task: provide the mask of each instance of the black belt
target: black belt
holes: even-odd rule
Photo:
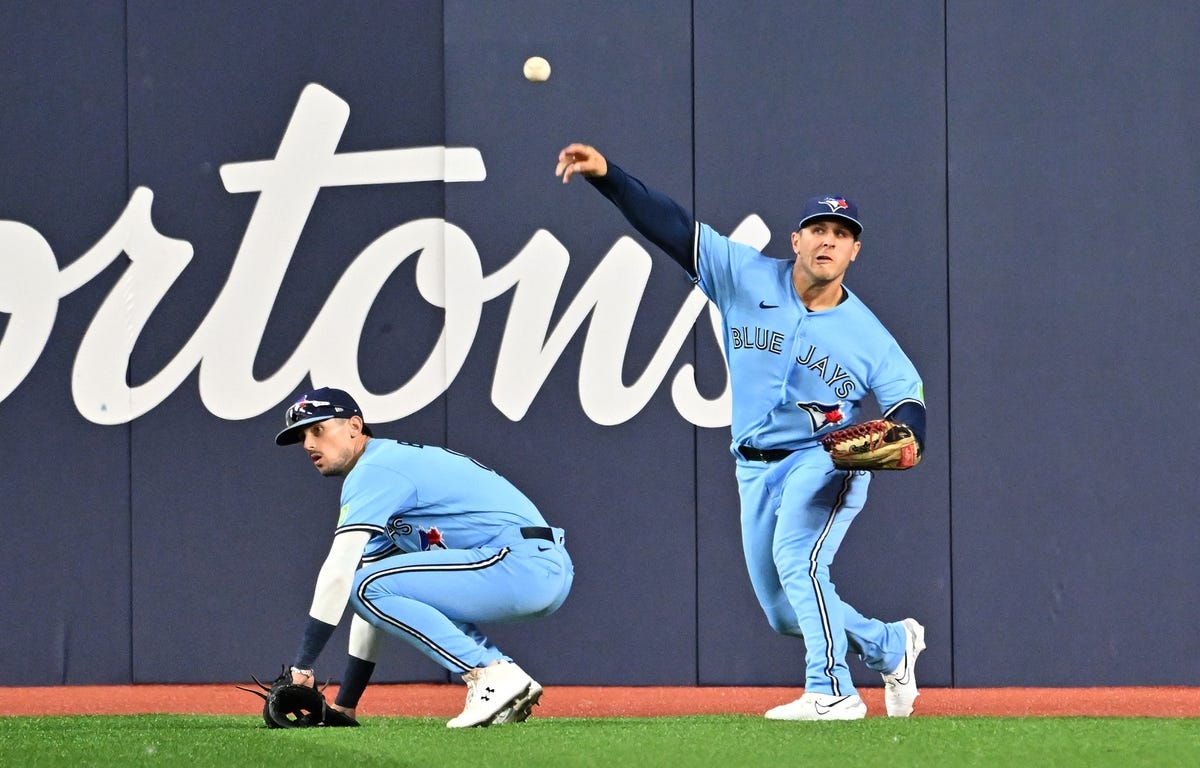
[[[795,452],[793,449],[759,449],[749,446],[743,445],[739,445],[737,451],[746,459],[752,461],[773,462],[780,461]]]
[[[522,527],[520,530],[524,539],[542,539],[553,543],[555,540],[553,530],[548,527]]]

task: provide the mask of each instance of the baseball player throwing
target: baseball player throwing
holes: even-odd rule
[[[843,285],[844,274],[860,252],[862,227],[854,204],[837,194],[807,200],[791,238],[794,260],[777,260],[723,237],[671,199],[648,188],[588,145],[572,144],[560,151],[556,171],[564,183],[579,174],[619,208],[632,225],[683,267],[705,295],[719,307],[724,325],[724,348],[732,388],[732,446],[739,488],[744,555],[754,591],[772,627],[779,633],[803,637],[806,650],[805,693],[797,700],[768,710],[767,718],[786,720],[844,720],[864,718],[867,709],[852,683],[845,656],[851,650],[883,677],[888,716],[910,716],[918,691],[913,668],[924,646],[924,628],[911,618],[889,623],[864,616],[839,598],[829,573],[837,549],[865,501],[872,473],[837,469],[821,445],[821,438],[852,423],[866,394],[873,394],[885,418],[908,427],[916,438],[918,453],[924,443],[925,413],[921,378],[898,344],[862,301]]]
[[[291,670],[293,683],[312,684],[314,664],[342,616],[348,601],[353,608],[347,665],[334,707],[352,717],[373,672],[380,633],[397,636],[446,669],[461,674],[468,687],[465,709],[447,724],[454,728],[525,721],[542,693],[542,687],[488,639],[476,622],[506,622],[553,613],[565,601],[573,579],[573,565],[564,545],[564,531],[549,526],[533,503],[502,476],[470,458],[444,448],[374,438],[352,396],[340,389],[322,388],[305,394],[286,411],[285,428],[275,437],[278,445],[301,443],[309,460],[322,475],[343,477],[340,512],[329,553],[318,575],[305,632]]]

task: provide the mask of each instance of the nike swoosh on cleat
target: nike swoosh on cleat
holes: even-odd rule
[[[846,696],[833,702],[828,706],[824,706],[819,702],[814,702],[814,707],[818,715],[826,715],[837,705],[849,698],[849,696]]]
[[[759,306],[760,309],[765,309],[778,308],[779,305],[767,304],[764,299],[763,301],[760,301]]]

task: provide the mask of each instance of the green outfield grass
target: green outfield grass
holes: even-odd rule
[[[244,766],[271,768],[397,766],[512,768],[590,766],[683,768],[690,766],[804,768],[938,766],[1089,766],[1189,766],[1200,762],[1200,719],[1100,718],[870,718],[859,722],[789,723],[742,715],[641,718],[536,718],[522,724],[482,729],[449,730],[440,718],[370,718],[358,729],[268,730],[255,717],[142,715],[126,716],[0,717],[0,766],[179,766],[189,768]]]

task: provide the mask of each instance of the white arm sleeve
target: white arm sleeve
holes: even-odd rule
[[[366,531],[347,531],[335,535],[328,555],[319,572],[309,613],[314,618],[335,626],[339,623],[348,600],[354,577],[365,546],[371,535]]]
[[[370,662],[376,662],[380,639],[384,636],[382,631],[366,622],[356,613],[352,618],[349,635],[348,648],[349,655]]]

